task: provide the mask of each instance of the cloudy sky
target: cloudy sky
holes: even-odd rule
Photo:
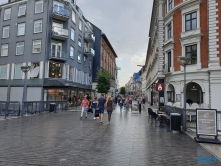
[[[138,72],[141,68],[136,65],[145,65],[145,57],[147,50],[148,39],[149,27],[151,16],[153,0],[90,0],[77,0],[77,4],[81,9],[85,17],[98,27],[105,33],[112,45],[116,52],[118,56],[117,62],[117,66],[121,67],[121,70],[119,72],[119,82],[120,86],[124,86],[127,82],[134,72]],[[7,0],[0,0],[0,4],[3,2],[7,2]]]

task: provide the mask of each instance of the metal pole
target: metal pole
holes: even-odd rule
[[[24,108],[24,103],[26,99],[27,89],[26,82],[27,76],[27,72],[24,72],[25,76],[24,85],[23,93],[22,104],[22,114],[23,116],[23,112],[25,107]],[[27,117],[28,113],[27,115],[27,111],[26,109],[26,114],[25,114]]]
[[[183,119],[183,130],[186,131],[186,65],[184,65],[184,90],[183,88],[184,93],[183,91],[184,97],[183,96],[184,100],[183,102],[184,104]]]

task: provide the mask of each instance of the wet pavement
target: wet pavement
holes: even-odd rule
[[[51,166],[64,165],[77,166],[81,165],[86,166],[151,166],[177,165],[181,166],[194,165],[221,165],[221,161],[211,162],[201,157],[212,157],[212,155],[190,137],[183,133],[177,134],[171,133],[167,127],[161,128],[157,125],[151,123],[148,119],[145,111],[141,114],[125,111],[120,114],[118,109],[112,115],[111,125],[107,125],[107,114],[104,115],[104,123],[101,125],[98,120],[93,120],[91,113],[87,119],[80,120],[80,112],[67,112],[53,113],[7,120],[0,121],[0,166]]]

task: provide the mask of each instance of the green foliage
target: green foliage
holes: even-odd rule
[[[120,90],[120,94],[121,94],[125,95],[126,93],[126,88],[125,87],[121,87]]]
[[[96,83],[97,81],[97,86],[96,88],[98,93],[103,93],[107,94],[111,86],[111,80],[109,80],[113,77],[105,70],[100,70],[97,72]]]

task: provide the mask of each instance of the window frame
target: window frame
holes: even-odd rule
[[[14,66],[14,74],[13,79],[22,79],[23,75],[23,73],[21,69],[19,70],[16,69],[16,65],[22,65],[19,67],[23,66],[23,63],[15,63]],[[20,74],[19,77],[16,78],[15,75],[16,77],[16,73],[18,74]],[[21,73],[18,73],[16,72],[20,72]]]
[[[171,21],[168,25],[167,23],[167,37],[169,40],[172,36],[172,24]]]
[[[76,40],[74,40],[75,38],[75,29],[71,28],[71,40],[74,41]],[[73,38],[72,39],[72,34],[73,34]],[[73,32],[73,33],[72,33],[72,32]]]
[[[35,1],[35,14],[43,13],[43,9],[44,11],[43,7],[44,9],[43,4],[43,0],[39,0]],[[39,4],[42,3],[42,11],[38,12],[36,12],[36,4]]]
[[[80,34],[78,37],[78,46],[81,47],[82,47],[82,38]]]
[[[9,48],[9,44],[7,42],[6,44],[2,44],[1,47],[1,57],[7,57],[8,56]],[[3,56],[3,46],[6,45],[7,45],[7,55]]]
[[[193,30],[197,29],[197,20],[198,22],[197,18],[197,11],[193,11],[189,13],[186,13],[184,17],[185,17],[185,32]],[[192,23],[194,19],[195,21],[196,19],[196,28],[194,29],[193,28],[192,24],[193,25]],[[187,22],[189,22],[190,20],[190,26],[188,31],[187,29]],[[190,19],[188,20],[186,19],[187,15],[190,15]],[[195,13],[196,15],[196,17],[194,18],[192,18],[193,13]]]
[[[42,33],[43,29],[42,31],[43,25],[43,20],[41,19],[39,20],[34,20],[34,34]],[[41,22],[41,31],[37,32],[35,32],[35,23],[38,23],[36,22]]]
[[[74,24],[76,24],[76,13],[72,10],[72,21]],[[73,16],[74,15],[74,17]],[[73,18],[74,18],[74,19]]]
[[[172,10],[173,8],[173,0],[168,0],[168,12]]]
[[[74,52],[75,50],[73,46],[70,46],[70,52],[69,57],[72,59],[74,59]],[[73,55],[71,57],[71,51]],[[71,50],[72,47],[73,50]]]
[[[17,26],[17,36],[24,36],[25,35],[26,25],[24,22],[22,23],[18,23]],[[23,28],[24,26],[24,30],[23,34],[18,34],[19,32],[19,25],[22,26],[20,25],[24,25]]]
[[[80,18],[79,20],[79,26],[78,26],[80,31],[82,31],[83,24]]]
[[[172,63],[172,56],[171,49],[168,53],[167,51],[167,56],[168,68],[168,72],[171,72],[170,67],[171,69]]]
[[[2,31],[2,38],[9,38],[10,36],[10,26],[8,24],[7,26],[3,26]],[[8,36],[4,37],[3,34],[4,36],[4,32],[5,28],[7,28],[8,26]]]
[[[188,65],[196,65],[198,61],[197,56],[197,50],[198,52],[197,48],[197,44],[191,44],[193,45],[189,45],[185,46],[185,57],[188,57],[187,54],[191,54],[190,58],[191,59]],[[192,54],[195,53],[196,59],[195,63],[191,63],[193,62],[192,57],[193,55]],[[191,51],[189,52],[187,52],[187,47],[190,47]],[[193,51],[192,47],[194,47],[195,45],[196,49],[195,51]]]
[[[33,40],[32,48],[32,52],[33,54],[37,54],[41,53],[41,49],[42,45],[41,39],[37,39]],[[34,52],[34,42],[37,42],[35,41],[40,41],[40,52]]]
[[[85,68],[87,65],[87,56],[84,55],[84,60],[83,58],[84,64]]]
[[[19,42],[17,42],[16,45],[16,55],[20,55],[24,55],[25,46],[25,42],[23,41]],[[19,43],[23,43],[23,53],[19,54],[18,54],[17,49],[18,51],[18,45]]]
[[[6,21],[11,19],[11,10],[12,12],[11,8],[6,8],[8,9],[4,9],[4,15],[3,20]],[[5,19],[6,11],[9,10],[10,10],[10,14],[8,19]]]
[[[18,17],[26,16],[27,4],[23,4],[19,5],[18,9],[19,7],[18,12]],[[19,15],[20,11],[20,9],[23,7],[25,7],[25,11],[23,15]]]
[[[8,69],[7,64],[1,64],[0,66],[0,79],[7,79],[7,71]],[[2,69],[1,69],[3,66],[7,69],[6,70],[4,74],[5,74],[5,77],[1,78],[2,73],[1,75]]]
[[[78,51],[78,61],[77,59],[78,63],[81,63],[81,53],[82,52]],[[80,56],[80,61],[79,59]]]

